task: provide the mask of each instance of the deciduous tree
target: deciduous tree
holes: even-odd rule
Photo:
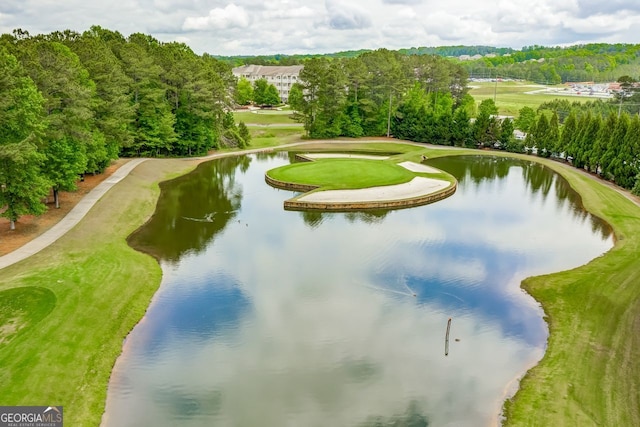
[[[28,77],[15,57],[0,46],[0,216],[10,219],[10,229],[15,229],[15,222],[24,214],[39,215],[47,209],[42,202],[48,191],[49,183],[42,173],[40,167],[45,157],[37,151],[46,126],[43,115],[44,100],[33,81]]]
[[[91,103],[95,89],[95,85],[82,65],[77,55],[66,46],[56,41],[28,39],[19,44],[20,60],[45,99],[44,109],[47,126],[43,140],[42,152],[47,157],[42,169],[53,189],[55,204],[59,208],[59,190],[68,191],[75,190],[78,179],[87,169],[87,148],[92,142],[91,126],[93,119]]]
[[[250,81],[243,77],[241,77],[237,84],[235,95],[235,101],[240,105],[248,105],[252,102],[254,95],[253,91],[253,87]]]

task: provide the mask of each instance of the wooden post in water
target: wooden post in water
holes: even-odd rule
[[[449,344],[450,328],[452,319],[450,318],[449,317],[446,330],[445,345],[445,356],[448,356],[449,348]]]

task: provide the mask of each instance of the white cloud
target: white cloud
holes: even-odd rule
[[[264,12],[262,16],[265,19],[305,19],[312,18],[317,14],[312,8],[306,7],[302,7],[290,9],[271,9]]]
[[[636,0],[609,0],[605,1],[599,0],[577,0],[578,8],[581,16],[585,16],[601,14],[608,14],[621,12],[625,11],[630,12],[640,13],[640,3]]]
[[[182,27],[185,30],[197,30],[218,29],[241,28],[247,28],[250,24],[250,19],[248,14],[244,8],[235,5],[232,3],[227,5],[224,9],[220,8],[211,9],[207,16],[193,17],[187,17]]]
[[[355,5],[342,3],[334,0],[326,0],[326,7],[329,18],[329,24],[331,28],[340,30],[359,29],[371,27],[372,23],[371,17],[369,15],[365,10]]]
[[[183,40],[188,35],[190,47],[196,52],[227,55],[246,54],[333,52],[340,50],[383,47],[394,49],[406,47],[444,45],[453,43],[471,45],[486,44],[519,48],[531,44],[559,45],[593,42],[621,42],[636,43],[640,18],[640,2],[633,0],[537,0],[499,0],[490,6],[477,0],[449,0],[445,2],[418,0],[351,0],[347,3],[336,0],[272,0],[268,2],[253,0],[231,0],[227,2],[199,0],[96,0],[89,2],[77,0],[1,0],[0,5],[0,33],[11,33],[14,28],[22,28],[34,35],[67,29],[83,32],[94,24],[126,35],[137,32],[149,34],[163,41]]]
[[[383,3],[390,4],[405,4],[403,5],[417,4],[422,3],[423,0],[383,0]]]
[[[414,9],[410,7],[402,7],[397,10],[396,14],[398,17],[408,19],[412,19],[416,17],[417,15]]]
[[[428,15],[427,19],[423,20],[425,31],[429,34],[436,35],[441,41],[454,41],[461,44],[465,40],[488,40],[491,36],[491,32],[488,26],[485,22],[475,22],[469,18],[464,16],[459,16],[445,12],[439,11]],[[476,44],[486,44],[478,42]]]
[[[620,12],[614,15],[605,15],[601,14],[589,17],[588,19],[583,19],[574,17],[570,17],[563,23],[564,27],[572,30],[579,34],[610,34],[629,29],[634,22],[638,23],[638,19],[628,16],[625,12]]]

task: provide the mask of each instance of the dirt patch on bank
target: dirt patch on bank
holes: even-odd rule
[[[85,175],[84,180],[77,183],[77,191],[73,192],[59,192],[60,209],[56,209],[54,204],[52,192],[47,199],[47,211],[43,214],[39,216],[28,215],[20,217],[15,226],[15,230],[10,230],[10,222],[5,218],[0,218],[0,256],[5,255],[19,248],[36,237],[42,234],[52,227],[68,214],[83,197],[99,184],[110,176],[121,166],[128,162],[130,159],[119,159],[107,168],[104,173],[97,175]]]

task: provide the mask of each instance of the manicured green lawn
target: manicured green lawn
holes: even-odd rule
[[[183,173],[194,164],[179,160],[152,160],[142,164],[129,176],[103,197],[80,224],[51,246],[26,260],[0,271],[0,329],[17,332],[1,334],[8,340],[0,339],[0,405],[64,405],[65,426],[98,426],[104,409],[108,380],[114,363],[122,349],[123,339],[143,315],[160,282],[162,270],[154,259],[129,247],[125,239],[153,213],[159,192],[157,182],[173,174]]]
[[[236,123],[243,122],[248,125],[251,124],[270,125],[275,124],[297,124],[292,118],[292,111],[261,111],[255,112],[244,111],[240,112],[234,112],[234,118]]]
[[[498,82],[497,84],[492,82],[471,82],[472,89],[468,92],[476,101],[478,105],[483,99],[494,99],[495,94],[495,101],[500,113],[504,115],[518,116],[519,111],[522,107],[527,106],[535,110],[543,103],[551,101],[555,99],[566,99],[572,102],[584,102],[593,98],[570,96],[564,96],[560,93],[556,94],[536,93],[532,94],[526,93],[543,89],[540,85],[524,82]],[[559,86],[550,86],[550,88],[565,88],[561,85]]]
[[[52,291],[46,288],[30,286],[28,287],[19,287],[0,291],[0,346],[9,344],[16,337],[27,332],[32,327],[47,316],[54,308],[56,304],[56,296]]]
[[[268,172],[269,176],[280,181],[321,186],[325,189],[352,189],[397,184],[411,181],[416,175],[407,169],[387,161],[376,160],[341,158],[323,159],[311,162],[296,163],[273,169]]]
[[[304,132],[302,128],[281,127],[273,126],[266,127],[254,126],[248,126],[251,135],[250,148],[269,147],[300,141]]]
[[[79,225],[53,245],[19,264],[0,270],[0,380],[0,405],[64,405],[67,426],[98,426],[103,413],[109,376],[126,334],[140,320],[160,282],[161,270],[155,260],[130,248],[125,238],[152,214],[159,194],[157,182],[187,172],[195,164],[184,160],[152,160],[144,163],[103,197]],[[543,360],[522,381],[520,390],[506,408],[508,426],[639,426],[640,419],[640,208],[610,188],[556,162],[524,156],[529,159],[538,160],[561,173],[581,193],[585,207],[612,225],[617,239],[615,247],[606,254],[577,269],[526,280],[523,286],[543,305],[550,328],[549,346]],[[477,150],[431,149],[424,146],[387,143],[336,143],[320,142],[304,148],[337,151],[397,152],[392,161],[417,160],[424,154],[429,157],[466,154],[507,155]]]

